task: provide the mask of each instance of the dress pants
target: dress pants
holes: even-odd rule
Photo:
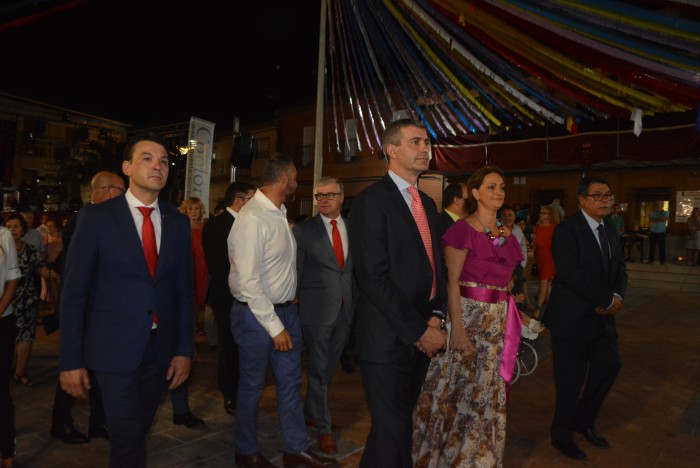
[[[173,390],[170,391],[171,402],[172,404],[173,414],[183,416],[189,413],[188,394],[188,389],[189,379]]]
[[[574,430],[594,427],[596,418],[621,368],[621,363],[617,339],[602,334],[589,340],[585,340],[556,337],[552,337],[552,352],[556,393],[555,412],[551,427],[552,440],[559,441],[570,439]]]
[[[52,428],[57,429],[66,426],[74,426],[74,420],[72,413],[76,398],[65,392],[58,382],[56,389],[52,414]],[[105,424],[105,419],[104,408],[99,383],[95,377],[94,373],[89,372],[89,376],[91,384],[89,391],[89,403],[90,407],[89,428],[94,428]]]
[[[283,451],[289,453],[299,453],[308,449],[307,435],[300,393],[301,381],[301,351],[302,347],[301,330],[297,305],[293,304],[283,307],[275,307],[275,311],[290,335],[294,346],[289,352],[279,352],[274,349],[273,340],[267,332],[259,323],[247,305],[234,301],[231,311],[231,328],[239,347],[240,361],[240,379],[237,396],[235,426],[235,447],[237,455],[252,455],[259,451],[257,440],[259,402],[265,386],[265,380],[268,364],[271,368],[275,379],[278,411],[284,441]]]
[[[16,434],[15,429],[14,407],[10,391],[10,387],[17,332],[15,316],[12,314],[5,317],[0,317],[0,455],[4,458],[13,458],[15,455],[16,443],[15,438]]]
[[[412,447],[413,411],[419,396],[427,372],[429,361],[426,355],[416,349],[411,351],[413,356],[405,362],[397,363],[378,363],[361,360],[362,377],[372,420],[363,455],[360,464],[361,468],[382,468],[386,467],[401,468],[412,468]]]
[[[331,325],[319,325],[315,326],[307,325],[302,326],[304,343],[307,351],[307,373],[308,377],[307,390],[304,402],[304,413],[306,417],[316,420],[319,424],[318,433],[330,434],[332,427],[331,415],[328,406],[328,392],[342,353],[348,339],[350,327],[344,314],[339,313],[335,323]]]
[[[238,346],[234,340],[231,328],[231,307],[213,307],[214,316],[217,324],[218,338],[218,356],[217,379],[219,388],[223,396],[224,401],[232,400],[235,404],[240,373],[239,370],[239,353]]]
[[[666,234],[664,233],[649,232],[649,256],[648,261],[653,263],[654,259],[657,243],[659,248],[659,262],[664,265],[665,261],[665,254]]]
[[[156,354],[156,337],[152,335],[140,366],[129,373],[95,372],[102,391],[106,417],[110,435],[110,468],[140,468],[146,466],[146,440],[151,427],[163,393],[168,383],[166,382],[167,366],[159,365]]]

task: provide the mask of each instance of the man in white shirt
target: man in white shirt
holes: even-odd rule
[[[237,395],[235,430],[235,464],[240,467],[271,467],[275,466],[260,453],[257,440],[257,419],[259,399],[264,389],[267,366],[271,367],[276,381],[278,410],[284,440],[283,451],[283,465],[325,467],[338,465],[335,459],[320,457],[308,450],[307,430],[305,424],[300,393],[302,336],[297,304],[293,303],[296,292],[296,242],[289,226],[284,202],[293,200],[297,184],[297,171],[291,158],[279,154],[267,160],[261,175],[261,186],[250,201],[242,207],[229,235],[228,249],[231,266],[229,284],[234,300],[231,310],[231,328],[239,348],[240,364],[240,378]]]
[[[14,414],[14,407],[10,392],[10,384],[17,331],[12,307],[12,303],[21,274],[17,260],[17,252],[14,240],[10,232],[6,227],[0,226],[0,416],[0,455],[2,459],[2,466],[12,466],[15,457],[16,441]]]

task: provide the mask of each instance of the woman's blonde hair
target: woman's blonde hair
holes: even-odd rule
[[[182,201],[180,208],[180,212],[187,215],[188,209],[191,206],[198,205],[200,208],[200,217],[197,221],[202,221],[204,214],[204,205],[202,201],[199,197],[189,197]]]

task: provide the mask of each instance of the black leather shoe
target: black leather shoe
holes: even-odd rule
[[[185,415],[173,415],[173,423],[176,425],[184,425],[188,428],[194,428],[200,426],[204,424],[203,420],[197,417],[188,411]]]
[[[224,403],[224,408],[226,413],[232,416],[235,416],[235,400],[225,400]]]
[[[90,442],[89,437],[76,429],[71,425],[64,425],[58,428],[52,428],[51,433],[52,437],[61,440],[65,443],[70,444],[81,444]]]
[[[289,468],[303,467],[324,468],[334,468],[339,466],[337,461],[332,458],[322,457],[315,454],[309,450],[303,452],[294,454],[283,452],[283,466]]]
[[[581,429],[577,428],[576,431],[583,435],[586,440],[593,445],[599,448],[609,448],[610,446],[609,442],[602,436],[592,427],[585,429]]]
[[[276,468],[276,465],[272,464],[270,461],[259,452],[252,455],[243,455],[235,454],[235,462],[236,466],[244,468]]]
[[[577,445],[570,439],[558,441],[552,440],[552,446],[558,450],[567,457],[577,460],[587,460],[587,455],[577,447]]]
[[[101,437],[109,441],[109,432],[107,427],[105,423],[89,427],[88,436],[91,438],[97,438]]]

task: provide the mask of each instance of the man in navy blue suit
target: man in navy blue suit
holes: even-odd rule
[[[122,170],[129,179],[129,187],[125,194],[99,204],[86,206],[78,214],[76,227],[66,260],[61,302],[60,382],[65,392],[84,399],[91,385],[88,369],[93,371],[102,391],[106,417],[110,433],[110,467],[142,467],[146,465],[146,439],[164,390],[177,388],[188,378],[194,350],[193,274],[189,220],[171,204],[157,199],[166,182],[169,166],[167,145],[157,134],[147,134],[126,146]],[[148,243],[148,231],[154,232],[157,251],[157,266],[147,261],[142,242]]]

